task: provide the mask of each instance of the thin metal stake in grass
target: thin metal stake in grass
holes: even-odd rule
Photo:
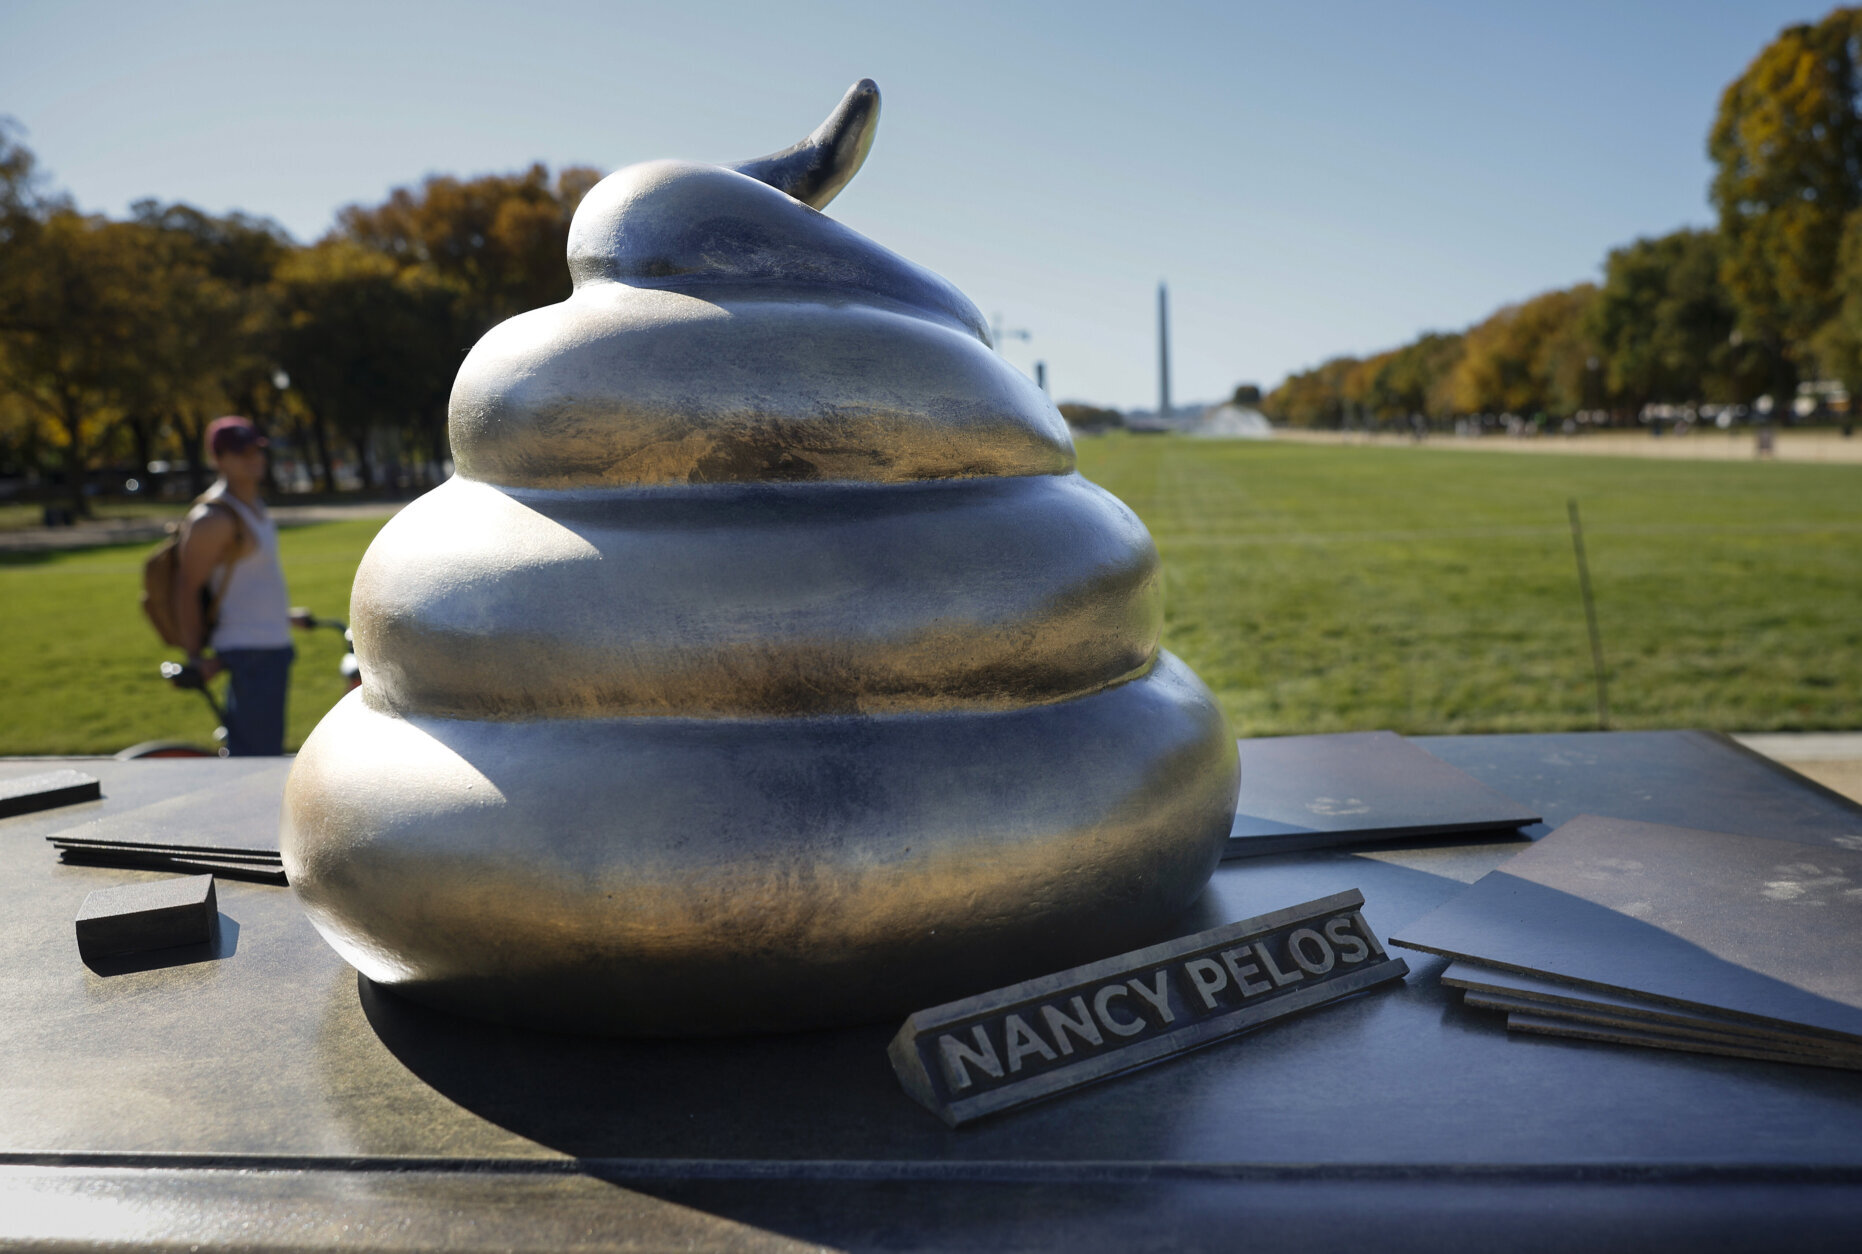
[[[1594,604],[1577,498],[1568,498],[1568,515],[1580,581],[1580,588],[1587,621],[1596,691],[1598,729],[1608,729],[1607,682],[1603,658],[1600,630]]]

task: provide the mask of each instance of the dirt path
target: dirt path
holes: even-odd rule
[[[1299,430],[1276,427],[1273,438],[1294,443],[1419,447],[1501,453],[1584,455],[1712,461],[1750,461],[1757,458],[1755,436],[1750,430],[1728,433],[1711,431],[1656,438],[1643,433],[1608,431],[1571,436],[1553,435],[1517,438],[1496,434],[1475,438],[1435,435],[1420,443],[1400,434]],[[1797,463],[1806,462],[1862,465],[1862,435],[1846,439],[1834,431],[1778,432],[1772,460]]]
[[[0,552],[44,552],[146,542],[152,544],[164,534],[167,519],[105,519],[84,521],[65,527],[31,527],[0,531]],[[282,528],[312,523],[392,516],[403,507],[399,502],[366,502],[351,504],[328,504],[274,507],[270,512]]]

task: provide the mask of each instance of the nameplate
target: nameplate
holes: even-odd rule
[[[888,1047],[890,1060],[908,1093],[952,1126],[1049,1097],[1169,1058],[1408,974],[1404,960],[1390,958],[1362,916],[1363,895],[1356,889],[912,1014]]]

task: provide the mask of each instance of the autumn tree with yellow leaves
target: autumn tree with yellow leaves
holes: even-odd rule
[[[1837,264],[1843,236],[1862,197],[1862,117],[1857,114],[1857,95],[1862,86],[1862,9],[1838,8],[1818,23],[1787,27],[1725,91],[1709,136],[1709,152],[1718,170],[1711,186],[1721,241],[1720,277],[1730,297],[1742,338],[1762,345],[1771,354],[1773,386],[1782,390],[1817,369],[1814,339],[1838,309]]]
[[[1766,392],[1787,397],[1800,378],[1834,375],[1862,398],[1862,39],[1862,8],[1838,8],[1820,21],[1783,29],[1724,92],[1707,138],[1716,173],[1710,193],[1719,218],[1717,230],[1686,230],[1625,245],[1608,254],[1601,285],[1581,284],[1500,309],[1456,338],[1433,334],[1367,359],[1338,358],[1289,378],[1266,399],[1273,416],[1300,425],[1337,425],[1361,415],[1383,422],[1408,414],[1608,412],[1625,421],[1650,403],[1745,403]],[[1407,383],[1391,386],[1401,362]]]
[[[446,460],[445,402],[460,359],[485,330],[506,317],[565,298],[571,289],[564,262],[570,218],[600,174],[583,166],[461,179],[438,176],[393,192],[382,205],[345,208],[331,234],[310,247],[295,245],[276,224],[237,213],[217,218],[187,206],[140,202],[125,222],[82,213],[43,188],[33,156],[10,126],[0,123],[0,467],[57,474],[78,511],[86,510],[85,478],[103,460],[130,457],[141,467],[162,456],[184,463],[194,492],[205,486],[203,432],[214,415],[239,410],[287,431],[327,491],[335,489],[338,458],[347,458],[369,488],[388,481],[384,460],[426,469]]]

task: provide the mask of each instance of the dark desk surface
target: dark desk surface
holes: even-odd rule
[[[71,922],[86,892],[152,874],[60,865],[41,837],[101,815],[151,804],[177,840],[222,797],[260,832],[274,825],[285,762],[95,762],[105,800],[0,822],[0,1244],[9,1236],[238,1243],[255,1217],[282,1224],[279,1249],[439,1245],[787,1248],[792,1240],[858,1248],[1235,1246],[1243,1233],[1273,1248],[1585,1247],[1852,1248],[1862,1210],[1862,1074],[1508,1035],[1499,1016],[1467,1009],[1437,981],[1443,962],[1411,952],[1409,981],[1038,1107],[952,1131],[903,1095],[884,1054],[895,1025],[776,1038],[648,1043],[527,1034],[445,1017],[366,986],[311,930],[287,889],[222,880],[219,957],[101,975],[80,962]],[[1862,844],[1862,808],[1714,735],[1682,732],[1430,738],[1425,747],[1558,822],[1584,811],[1800,841]],[[1386,937],[1508,858],[1516,840],[1279,856],[1224,864],[1184,933],[1353,887]],[[30,773],[51,763],[0,762],[0,776]]]

